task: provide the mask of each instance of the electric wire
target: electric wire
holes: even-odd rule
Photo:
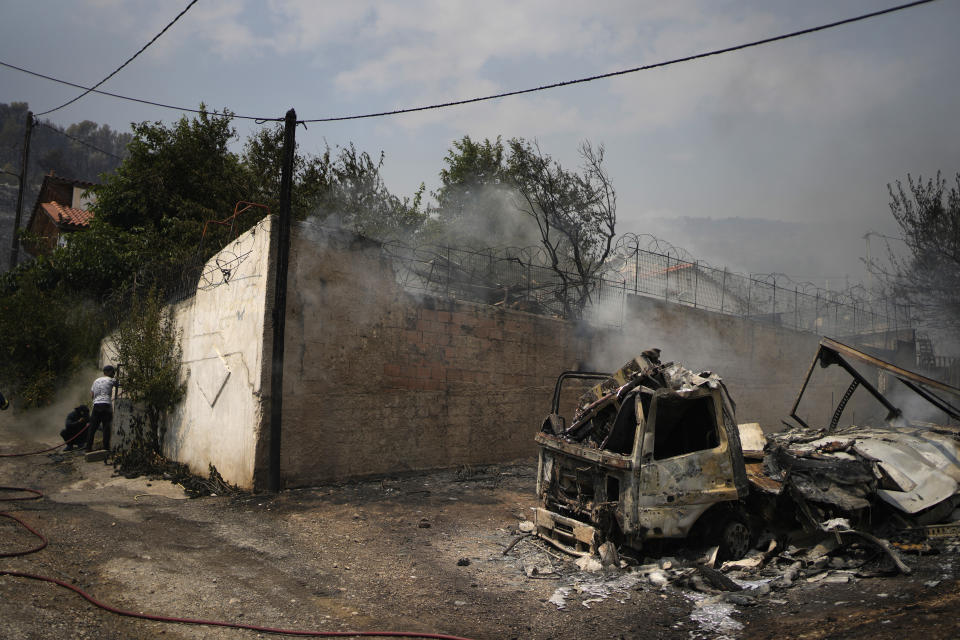
[[[438,109],[492,100],[500,98],[537,92],[665,67],[772,43],[838,27],[932,3],[939,0],[917,0],[911,2],[825,24],[738,45],[631,68],[519,90],[429,105],[362,114],[298,120],[298,123],[310,123],[342,121],[373,118]],[[40,73],[0,60],[1,66],[33,76],[115,98],[157,107],[192,113],[205,113],[232,118],[268,122],[284,121],[283,117],[252,116],[177,106],[118,94],[88,87]]]
[[[241,115],[213,110],[192,108],[173,105],[123,95],[111,92],[90,88],[91,92],[97,94],[137,103],[156,107],[197,114],[204,113],[236,119],[252,120],[265,122],[272,121],[283,121],[285,117],[268,117]],[[0,66],[54,82],[81,89],[89,89],[85,86],[40,73],[0,60]]]
[[[825,24],[742,44],[651,64],[587,77],[485,96],[424,106],[358,115],[309,119],[298,121],[308,123],[343,121],[388,116],[450,107],[492,100],[500,98],[537,92],[660,68],[759,46],[841,26],[931,3],[938,0],[919,0],[912,2]]]
[[[108,151],[102,149],[73,135],[67,133],[45,122],[37,121],[37,124],[53,131],[93,150],[114,158],[118,160],[123,160],[124,158]]]
[[[115,75],[130,63],[151,45],[179,20],[199,0],[191,0],[189,4],[176,16],[156,35],[140,49],[112,72],[92,87],[67,102],[56,107],[37,114],[37,116],[47,115],[65,107],[79,100],[87,95],[103,84]]]

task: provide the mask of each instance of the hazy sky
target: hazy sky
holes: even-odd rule
[[[576,164],[576,147],[582,138],[606,144],[609,171],[619,194],[619,231],[653,232],[716,264],[756,272],[783,272],[802,280],[861,280],[866,231],[894,233],[885,184],[912,175],[960,172],[959,0],[942,1],[789,41],[689,63],[530,95],[430,112],[346,123],[314,124],[296,134],[304,152],[354,142],[361,149],[386,152],[385,177],[393,192],[410,195],[422,181],[435,188],[443,157],[453,139],[519,136],[538,139],[543,149],[568,165]],[[188,107],[229,108],[239,114],[277,117],[293,106],[300,118],[350,115],[490,94],[652,63],[829,22],[897,4],[897,0],[769,0],[453,2],[449,1],[368,2],[200,0],[166,35],[101,88],[108,91]],[[186,0],[0,0],[0,60],[82,84],[94,84],[136,51],[187,4]],[[62,125],[87,119],[125,130],[131,121],[177,119],[178,112],[92,95],[47,117]],[[35,112],[55,107],[78,91],[0,67],[0,102],[27,101]],[[236,121],[241,136],[255,124]]]

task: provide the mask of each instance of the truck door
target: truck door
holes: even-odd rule
[[[729,439],[722,425],[722,401],[718,391],[705,388],[682,392],[660,389],[654,393],[642,443],[638,511],[638,523],[646,529],[648,537],[684,537],[700,515],[713,504],[738,498]]]

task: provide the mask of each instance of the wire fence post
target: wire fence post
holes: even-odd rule
[[[780,324],[779,319],[777,315],[776,308],[776,289],[777,291],[776,282],[774,278],[773,286],[772,301],[772,305],[771,320],[776,323]]]
[[[694,287],[694,308],[697,308],[698,289],[699,273],[698,265],[698,261],[695,261],[693,267],[694,265],[694,280],[695,278]]]
[[[819,290],[817,290],[815,297],[815,305],[814,326],[814,330],[819,333],[820,325],[821,327],[819,312]]]
[[[795,284],[795,319],[794,328],[799,330],[799,303],[798,290]]]
[[[727,267],[724,267],[721,289],[721,301],[720,312],[723,313],[724,309],[724,303],[726,287],[727,271]]]
[[[639,266],[639,248],[638,244],[635,248],[635,289],[634,291],[635,295],[638,294]]]
[[[664,291],[664,299],[668,301],[669,291],[669,278],[670,262],[670,258],[668,254],[666,257],[666,267],[664,271],[665,278]]]
[[[450,248],[448,245],[446,248],[446,270],[445,293],[445,297],[450,297],[451,273],[452,264],[451,261]]]

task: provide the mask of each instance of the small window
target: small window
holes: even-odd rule
[[[606,500],[609,502],[620,501],[620,482],[618,478],[607,474],[606,481]]]
[[[696,398],[687,398],[677,395],[659,396],[657,400],[654,451],[654,458],[660,460],[717,447],[719,443],[714,412],[713,396],[704,396]]]

